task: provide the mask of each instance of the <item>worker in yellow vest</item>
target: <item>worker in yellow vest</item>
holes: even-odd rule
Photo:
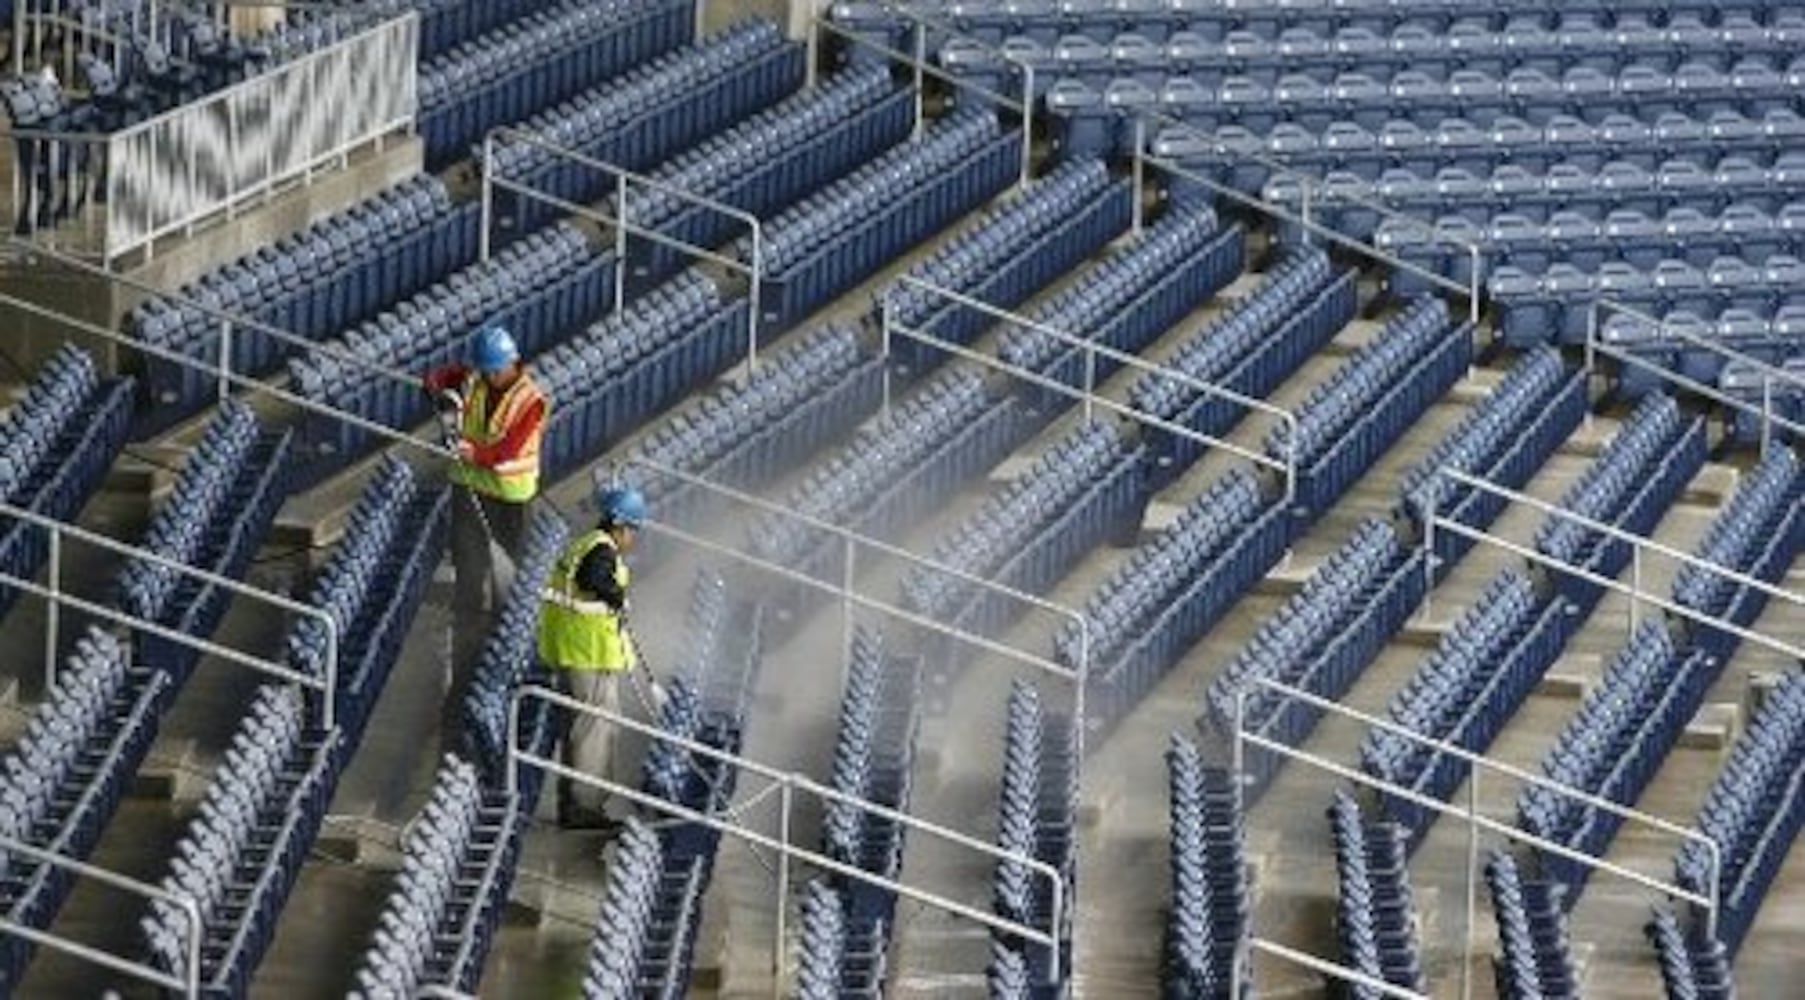
[[[597,527],[573,540],[553,567],[544,590],[538,634],[538,652],[560,690],[570,697],[609,712],[621,713],[621,684],[640,683],[638,649],[627,625],[629,570],[625,559],[648,515],[646,499],[635,489],[613,487],[602,490],[596,501],[601,516]],[[623,782],[618,751],[620,726],[579,713],[567,713],[568,728],[561,739],[560,761],[569,769]],[[560,777],[557,786],[558,823],[566,829],[614,829],[619,823],[605,814],[605,795],[598,789]],[[641,691],[653,685],[641,682]]]
[[[539,491],[541,445],[551,403],[525,369],[515,339],[503,328],[492,326],[480,330],[472,340],[469,363],[445,366],[424,376],[424,387],[458,422],[457,458],[448,477],[461,487],[453,497],[450,542],[455,578],[452,661],[441,716],[441,749],[464,752],[461,705],[478,663],[496,610],[504,599],[497,563],[518,560],[530,520],[531,506]]]

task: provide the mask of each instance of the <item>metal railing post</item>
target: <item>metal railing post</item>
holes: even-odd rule
[[[1022,150],[1019,183],[1020,187],[1026,187],[1031,183],[1033,145],[1032,145],[1034,110],[1034,66],[1030,63],[1023,63],[1022,136]]]
[[[1132,167],[1132,233],[1138,237],[1143,231],[1145,214],[1145,160],[1144,156],[1145,136],[1145,118],[1137,113],[1134,123],[1134,153]]]
[[[493,175],[497,167],[495,138],[493,133],[485,135],[483,142],[483,164],[481,172],[480,199],[480,218],[478,248],[478,261],[489,262],[492,251],[492,240],[491,231],[494,224],[494,192]]]
[[[1094,349],[1087,346],[1085,350],[1085,376],[1083,406],[1083,417],[1086,424],[1092,423],[1094,419],[1094,402],[1096,395],[1095,387],[1096,375],[1096,357]]]
[[[888,418],[891,411],[893,387],[893,373],[891,313],[892,309],[890,296],[886,294],[880,297],[879,306],[880,335],[881,398],[880,411],[881,417]]]
[[[1760,453],[1765,459],[1769,454],[1771,444],[1773,409],[1772,386],[1771,375],[1764,374],[1762,385],[1762,417],[1760,425]]]
[[[914,109],[913,137],[918,140],[925,130],[925,73],[924,69],[926,60],[925,45],[925,24],[916,20],[913,36],[913,75]]]
[[[793,782],[787,777],[779,784],[779,833],[781,846],[776,863],[778,883],[772,993],[774,1000],[781,1000],[785,996],[787,943],[787,913],[791,897],[790,852],[792,833],[792,816],[794,792]]]
[[[1239,684],[1234,690],[1234,729],[1231,747],[1231,771],[1230,776],[1235,814],[1245,826],[1246,742],[1245,737],[1246,699],[1247,687]],[[1246,924],[1236,936],[1231,964],[1229,997],[1239,1000],[1243,995],[1243,968],[1249,959],[1248,951],[1253,928],[1254,907],[1248,907],[1246,915]]]
[[[1464,879],[1464,908],[1461,995],[1462,1000],[1472,1000],[1472,968],[1477,936],[1477,914],[1478,902],[1477,879],[1479,848],[1479,769],[1469,769],[1467,802],[1468,838]]]
[[[218,382],[217,391],[219,404],[225,404],[230,397],[232,368],[231,363],[232,339],[232,325],[230,320],[222,319],[220,328]]]
[[[746,373],[748,380],[756,374],[760,323],[762,319],[762,291],[764,248],[762,225],[756,218],[751,222],[752,242],[748,298],[748,319]]]
[[[1631,550],[1632,591],[1630,597],[1628,617],[1629,625],[1629,635],[1633,637],[1634,631],[1639,626],[1641,618],[1641,597],[1643,590],[1643,560],[1641,547],[1632,545]]]
[[[628,250],[627,236],[629,223],[628,216],[627,180],[625,173],[616,173],[614,245],[615,254],[613,315],[618,321],[625,311],[625,280]]]
[[[1483,270],[1483,254],[1479,244],[1473,242],[1469,247],[1471,259],[1471,278],[1472,286],[1469,302],[1469,322],[1477,329],[1481,316],[1481,297],[1484,285]]]
[[[1440,484],[1433,479],[1423,489],[1426,499],[1426,507],[1424,519],[1424,565],[1423,569],[1424,587],[1422,602],[1422,623],[1426,625],[1433,621],[1433,596],[1436,585],[1436,565],[1437,561],[1436,528],[1439,518],[1438,512]]]
[[[819,73],[821,21],[818,16],[811,16],[805,36],[805,76],[804,85],[805,89],[813,89],[817,84]]]
[[[48,535],[48,551],[47,582],[53,596],[48,602],[46,609],[46,648],[45,678],[47,692],[55,692],[59,687],[58,664],[60,649],[60,630],[62,533],[60,527],[51,526]]]

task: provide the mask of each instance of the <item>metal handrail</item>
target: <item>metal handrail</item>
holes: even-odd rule
[[[337,688],[341,639],[339,624],[330,614],[316,607],[168,557],[151,550],[121,542],[104,535],[0,500],[0,518],[11,518],[46,530],[51,538],[48,577],[52,593],[60,593],[61,538],[65,535],[127,558],[147,562],[219,588],[322,623],[325,633],[324,676],[320,678],[247,655],[253,668],[276,677],[320,690],[324,701],[322,725],[328,730],[335,729],[336,717],[332,694]],[[54,657],[58,647],[59,616],[53,612],[56,604],[54,598],[47,624],[49,634],[47,676],[50,687],[55,687]]]
[[[748,282],[747,373],[754,373],[757,363],[765,240],[763,223],[756,215],[726,203],[626,168],[622,165],[553,143],[538,135],[508,125],[492,129],[484,139],[480,257],[488,260],[494,219],[493,191],[495,186],[584,216],[613,229],[615,260],[614,310],[617,317],[624,310],[628,233],[746,275]],[[615,177],[614,215],[609,217],[588,206],[579,205],[497,175],[496,143],[498,139],[530,146]],[[736,220],[747,227],[753,244],[748,262],[679,240],[631,221],[629,210],[628,191],[630,184],[656,191]]]
[[[1237,456],[1284,473],[1286,481],[1285,501],[1288,505],[1296,496],[1301,445],[1296,414],[1262,399],[1254,398],[1073,334],[941,286],[903,274],[898,283],[988,315],[997,322],[1039,332],[1087,353],[1086,385],[1080,389],[1022,367],[944,339],[928,331],[905,327],[891,318],[891,298],[896,288],[887,289],[880,304],[884,358],[891,355],[890,337],[899,334],[974,363],[999,370],[1024,381],[1081,399],[1087,415],[1095,405],[1205,446],[1215,446]],[[1271,416],[1288,429],[1285,461],[1100,396],[1095,391],[1095,360],[1099,356],[1125,367],[1146,373]]]
[[[1805,646],[1796,646],[1642,590],[1642,550],[1648,550],[1804,609],[1805,597],[1719,564],[1700,559],[1663,544],[1450,467],[1441,468],[1430,480],[1444,478],[1534,509],[1630,545],[1632,552],[1632,583],[1628,586],[1527,546],[1520,545],[1442,514],[1437,505],[1437,489],[1426,490],[1428,509],[1425,517],[1424,548],[1433,557],[1435,532],[1448,531],[1473,541],[1489,543],[1559,572],[1619,592],[1630,598],[1633,614],[1643,602],[1702,626],[1725,632],[1804,661]],[[1433,558],[1425,560],[1425,574],[1433,584]]]
[[[0,853],[16,853],[44,864],[69,870],[76,874],[175,907],[181,911],[192,932],[186,939],[184,975],[177,977],[145,963],[132,961],[63,936],[15,921],[10,914],[0,914],[0,933],[12,934],[40,946],[49,947],[116,972],[134,977],[180,993],[192,1000],[200,999],[200,958],[205,929],[199,903],[193,898],[66,855],[49,851],[10,835],[0,833]]]
[[[783,912],[789,896],[787,861],[795,859],[822,869],[1040,944],[1049,950],[1049,979],[1061,982],[1060,929],[1064,926],[1066,890],[1063,877],[1056,867],[1028,855],[1009,851],[952,829],[819,784],[800,772],[781,770],[588,703],[538,685],[524,685],[511,692],[507,720],[508,763],[506,769],[509,795],[517,794],[519,764],[524,763],[561,777],[608,791],[644,807],[733,836],[779,854],[777,956],[780,964],[785,935]],[[1019,923],[795,845],[789,839],[797,791],[831,802],[841,803],[1004,862],[1019,865],[1046,879],[1052,893],[1047,931]],[[537,700],[601,720],[763,778],[779,787],[781,832],[777,838],[649,794],[631,786],[580,771],[520,747],[519,717],[523,702]],[[778,975],[773,989],[780,994],[783,976]]]

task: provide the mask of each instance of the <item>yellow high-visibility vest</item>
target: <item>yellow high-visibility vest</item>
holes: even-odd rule
[[[539,658],[550,667],[578,671],[622,672],[636,666],[637,652],[625,635],[620,615],[605,603],[583,594],[576,584],[576,573],[583,560],[598,546],[615,547],[613,538],[600,529],[585,533],[566,549],[554,567],[543,590],[538,632]],[[629,569],[617,553],[614,577],[623,595],[629,583]]]
[[[493,468],[462,461],[455,463],[450,474],[451,479],[483,495],[514,503],[523,503],[535,497],[539,488],[540,452],[544,429],[550,418],[550,403],[528,374],[522,373],[494,406],[490,406],[490,390],[486,381],[475,374],[466,381],[461,432],[465,439],[476,445],[490,446],[504,438],[511,427],[536,403],[544,402],[546,407],[544,418],[525,443],[519,454]]]

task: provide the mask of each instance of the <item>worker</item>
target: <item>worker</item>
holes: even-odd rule
[[[626,559],[648,514],[645,496],[631,488],[610,487],[600,491],[595,502],[600,514],[598,526],[573,540],[553,567],[544,588],[538,635],[539,658],[551,671],[554,684],[570,698],[609,712],[621,712],[621,684],[634,684],[641,693],[657,688],[640,672],[637,646],[627,625],[629,572]],[[603,778],[620,779],[618,725],[580,713],[568,712],[560,750],[560,762],[573,770]],[[606,796],[600,789],[561,776],[557,784],[557,819],[564,829],[616,829],[620,823],[605,814]]]
[[[461,705],[481,656],[494,613],[504,599],[502,577],[510,574],[527,534],[531,505],[539,491],[541,445],[551,403],[524,368],[516,342],[505,329],[493,325],[479,330],[472,340],[468,365],[454,364],[437,369],[424,377],[425,390],[458,422],[457,456],[448,477],[461,488],[453,494],[450,544],[455,575],[452,649],[441,716],[441,750],[465,752]]]

